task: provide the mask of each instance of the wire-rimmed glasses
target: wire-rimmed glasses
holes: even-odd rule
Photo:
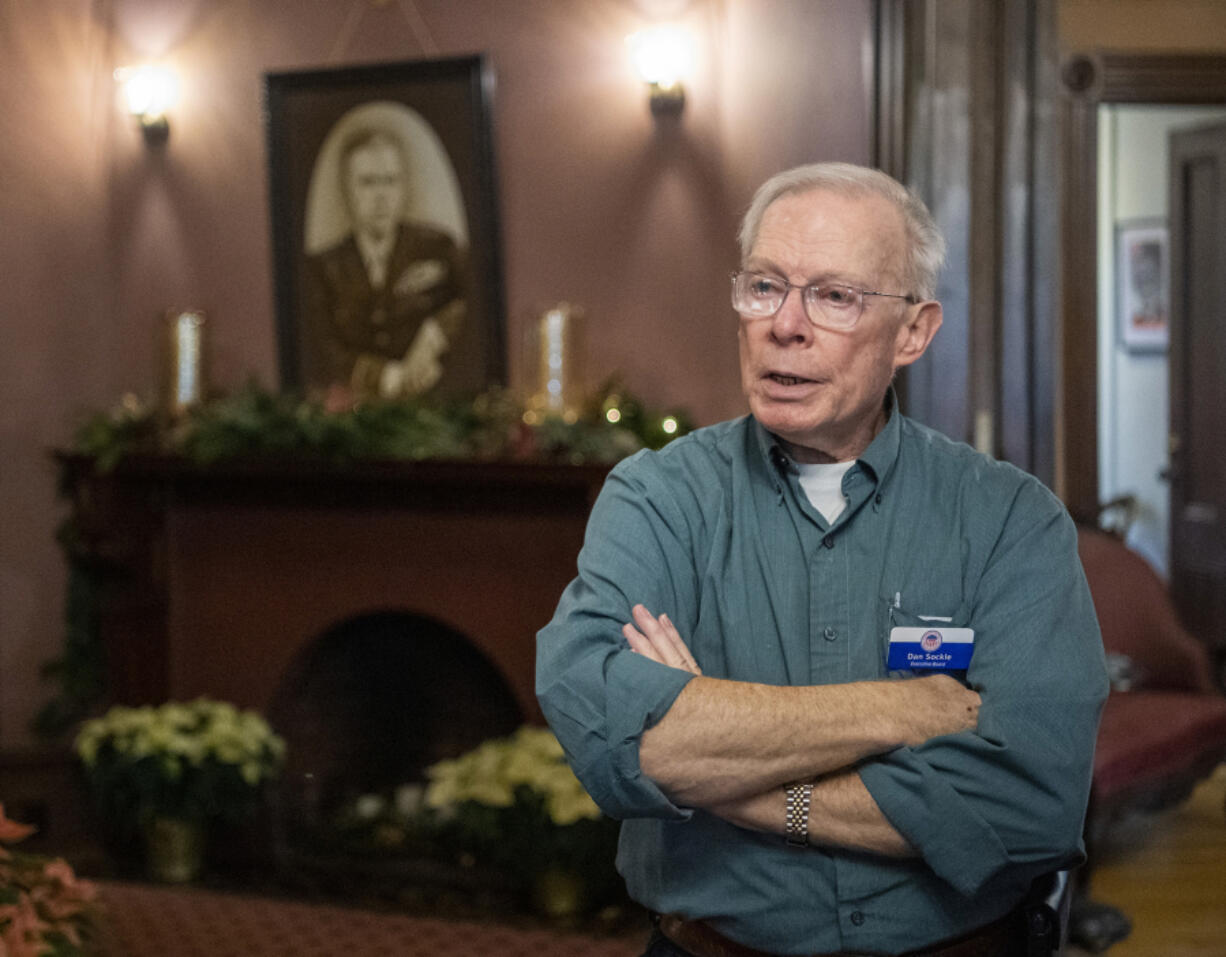
[[[865,296],[877,296],[902,299],[912,304],[919,301],[915,296],[863,290],[844,284],[824,281],[798,286],[778,277],[745,270],[732,272],[732,306],[744,319],[771,318],[781,309],[789,292],[795,289],[800,291],[805,315],[814,326],[845,332],[855,326],[863,312]]]

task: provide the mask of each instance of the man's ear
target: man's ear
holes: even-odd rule
[[[936,301],[928,300],[911,307],[907,318],[898,330],[894,360],[894,369],[912,364],[923,355],[943,321],[943,312],[941,304]]]

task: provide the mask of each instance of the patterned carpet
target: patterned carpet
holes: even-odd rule
[[[339,906],[246,896],[202,889],[101,882],[99,895],[104,911],[98,952],[101,957],[623,957],[640,955],[647,934],[616,938],[600,938],[543,929],[427,918]]]

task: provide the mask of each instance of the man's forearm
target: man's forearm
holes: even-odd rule
[[[818,686],[775,686],[697,677],[686,686],[661,721],[644,733],[639,747],[642,770],[679,804],[705,807],[756,795],[793,781],[812,780],[900,746],[918,744],[936,736],[975,728],[979,697],[945,675],[902,681],[880,681]]]
[[[863,683],[825,686],[783,687],[696,677],[686,686],[661,721],[642,735],[639,760],[643,771],[680,805],[705,806],[756,795],[792,781],[810,780],[903,744],[903,739],[890,716],[881,684]]]
[[[856,772],[846,771],[818,780],[811,791],[808,834],[810,843],[820,846],[837,846],[890,857],[915,857],[917,852],[883,814]],[[783,788],[775,788],[763,793],[706,809],[738,826],[783,836],[785,829],[786,803]]]

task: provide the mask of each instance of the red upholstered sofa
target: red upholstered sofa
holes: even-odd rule
[[[1088,860],[1080,875],[1071,928],[1074,940],[1093,949],[1101,949],[1128,932],[1127,919],[1117,920],[1113,931],[1110,909],[1088,904],[1088,885],[1098,846],[1112,822],[1135,812],[1160,810],[1184,800],[1195,785],[1226,758],[1226,699],[1214,685],[1209,657],[1203,645],[1182,628],[1163,582],[1148,564],[1114,535],[1083,524],[1079,529],[1079,550],[1094,602],[1113,679],[1113,689],[1106,703],[1098,735],[1086,832]]]

